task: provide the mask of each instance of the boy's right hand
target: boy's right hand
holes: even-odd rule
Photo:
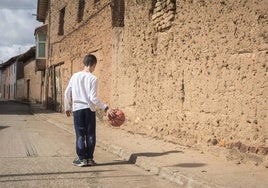
[[[112,109],[108,109],[107,112],[107,116],[110,118],[114,118],[116,115],[116,110]]]

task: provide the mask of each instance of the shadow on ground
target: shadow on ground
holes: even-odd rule
[[[131,154],[131,155],[128,161],[133,162],[131,163],[136,163],[138,157],[157,157],[170,154],[173,153],[183,153],[182,151],[172,150],[174,151],[160,152],[151,152],[137,153]]]
[[[3,129],[11,127],[9,126],[0,126],[0,131]]]
[[[201,167],[207,165],[204,163],[180,163],[172,166],[174,167],[189,168],[194,168]]]
[[[111,171],[115,171],[113,170],[89,170],[91,171],[87,170],[89,171],[79,171],[63,172],[49,172],[37,173],[33,173],[17,174],[2,174],[1,173],[0,178],[9,177],[16,177],[33,176],[38,176],[55,175],[61,175],[72,174],[76,174],[93,173],[97,173]]]
[[[11,100],[6,100],[4,101],[0,101],[0,115],[28,115],[42,113],[50,114],[51,113],[57,113],[57,112],[47,109],[41,104],[32,104],[28,102],[24,102]]]

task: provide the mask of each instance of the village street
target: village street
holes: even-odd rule
[[[74,135],[46,121],[38,116],[31,115],[28,105],[11,102],[6,102],[0,101],[0,166],[0,187],[52,187],[128,187],[178,187],[178,185],[170,182],[142,169],[127,161],[122,160],[118,156],[103,150],[99,147],[96,147],[95,157],[98,165],[91,167],[76,167],[72,165],[72,161],[76,156],[74,148]]]

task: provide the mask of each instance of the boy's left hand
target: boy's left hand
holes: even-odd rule
[[[69,110],[65,111],[65,112],[68,118],[71,114],[71,110]]]

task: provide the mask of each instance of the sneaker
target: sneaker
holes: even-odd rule
[[[92,159],[88,159],[87,161],[87,165],[89,166],[93,166],[98,164]]]
[[[76,166],[82,167],[87,166],[87,160],[86,159],[80,160],[81,159],[77,159],[73,161],[73,165]]]

